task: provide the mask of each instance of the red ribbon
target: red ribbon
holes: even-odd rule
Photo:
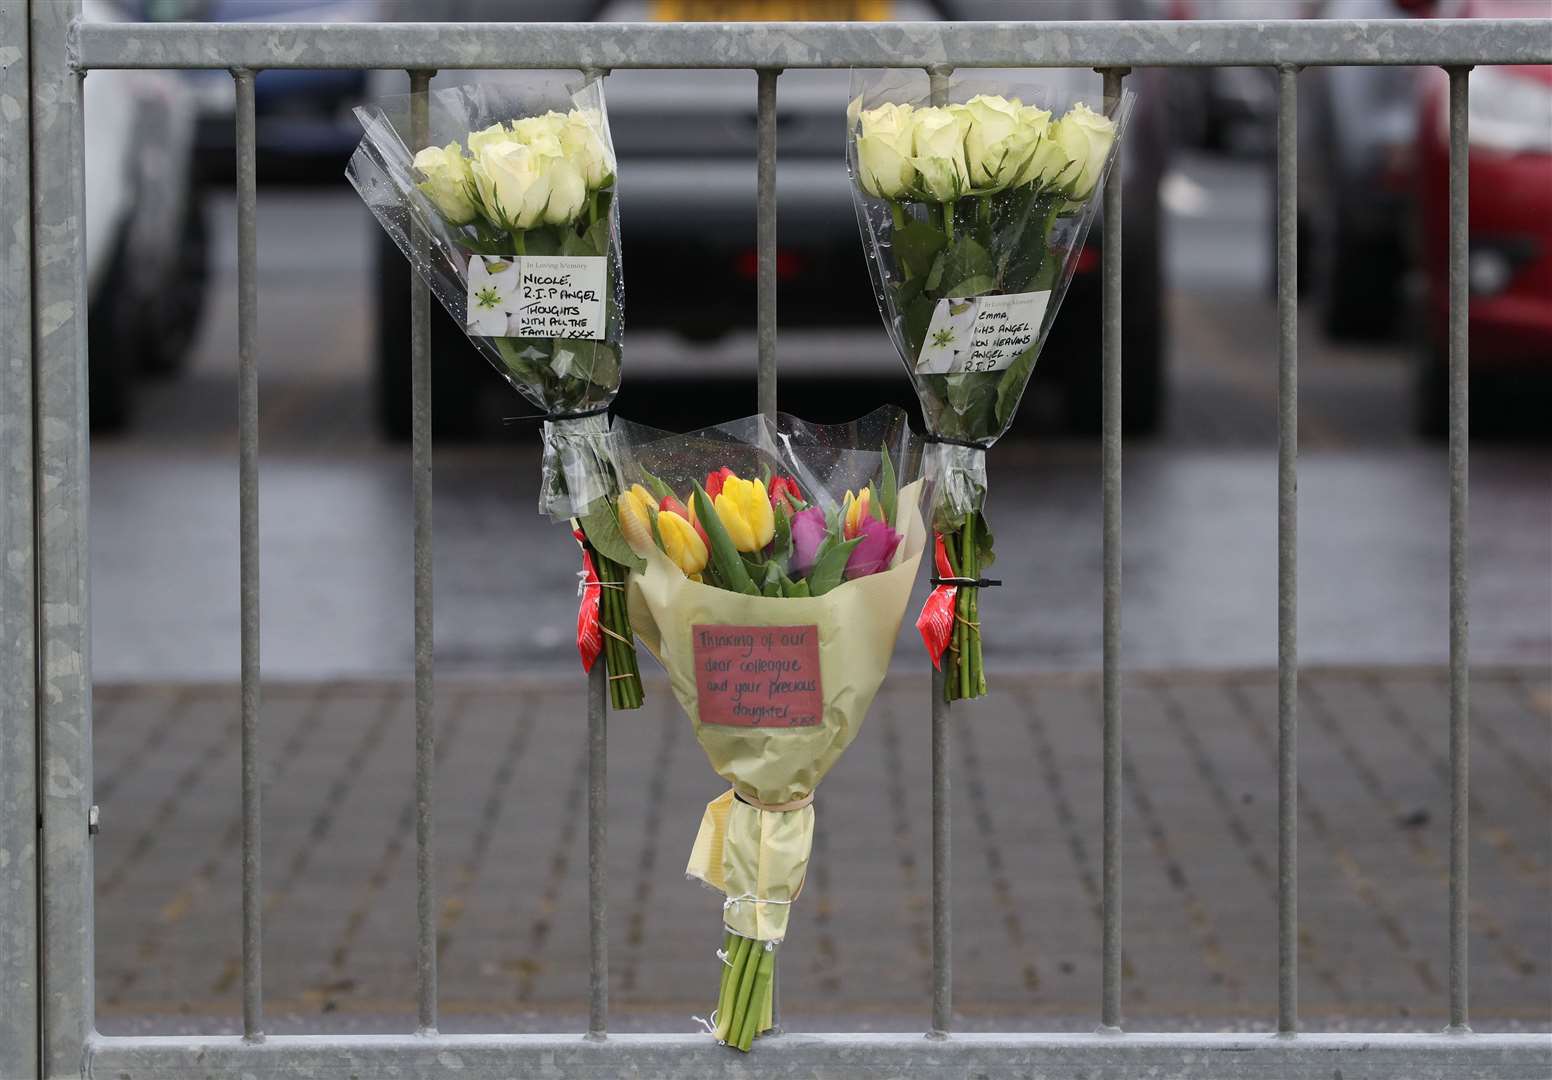
[[[601,585],[590,553],[586,546],[584,533],[579,529],[573,532],[582,549],[583,583],[578,613],[576,642],[584,671],[588,673],[602,650],[603,642],[600,614]]]
[[[941,660],[950,642],[954,626],[957,587],[952,585],[939,585],[930,594],[916,623],[935,668],[941,669]],[[947,578],[954,576],[948,559],[942,533],[935,533],[935,565],[937,578]]]

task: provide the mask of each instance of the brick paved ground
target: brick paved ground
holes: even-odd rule
[[[1275,676],[1249,673],[1131,678],[1126,703],[1126,1016],[1131,1028],[1264,1028],[1275,1014]],[[1447,703],[1437,671],[1309,671],[1302,681],[1300,830],[1303,1019],[1309,1029],[1440,1027],[1446,1010]],[[412,1027],[414,1008],[413,716],[409,688],[396,682],[265,686],[265,975],[271,1031]],[[574,1030],[586,1011],[585,723],[578,681],[440,682],[439,859],[442,1002],[444,1030]],[[1099,741],[1096,679],[1004,676],[994,697],[963,712],[954,732],[955,1002],[966,1028],[1087,1029],[1095,1023],[1099,973]],[[239,1018],[237,695],[233,686],[116,685],[98,687],[97,987],[104,1031],[233,1030]],[[929,967],[929,770],[924,680],[898,677],[821,791],[812,873],[782,956],[783,1004],[791,1027],[920,1029],[927,1024]],[[613,717],[610,733],[611,991],[616,1029],[688,1028],[716,985],[717,904],[681,873],[703,804],[722,790],[660,682],[642,713]],[[1545,670],[1478,671],[1473,680],[1472,1008],[1478,1030],[1552,1028],[1552,690]]]

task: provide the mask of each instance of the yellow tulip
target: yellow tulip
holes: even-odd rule
[[[759,551],[771,542],[774,532],[774,513],[764,483],[760,479],[746,480],[731,474],[725,479],[721,490],[714,502],[716,511],[737,550],[746,553]]]
[[[658,530],[664,552],[687,576],[695,577],[705,568],[709,555],[707,546],[687,519],[672,510],[659,511],[657,519]]]
[[[639,484],[635,484],[621,493],[618,499],[618,510],[621,531],[626,541],[634,550],[641,551],[651,548],[654,544],[649,509],[655,506],[655,501],[646,488]]]
[[[870,515],[870,491],[866,488],[857,493],[847,492],[844,500],[843,535],[844,539],[852,539],[859,534],[861,524]]]

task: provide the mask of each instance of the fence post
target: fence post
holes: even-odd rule
[[[35,578],[33,420],[29,70],[27,6],[24,0],[0,0],[0,61],[0,101],[20,102],[20,116],[6,119],[7,147],[0,159],[0,719],[0,872],[0,909],[6,924],[0,931],[0,1077],[24,1080],[38,1076],[37,862],[38,852]]]
[[[36,521],[44,523],[37,536],[38,751],[44,784],[39,792],[42,826],[39,863],[40,987],[41,1074],[50,1078],[81,1075],[84,1049],[92,1028],[94,931],[91,842],[88,825],[92,794],[92,746],[88,574],[88,422],[82,101],[84,75],[71,67],[71,30],[81,11],[78,0],[30,4],[32,224],[35,258],[32,288],[35,423]]]

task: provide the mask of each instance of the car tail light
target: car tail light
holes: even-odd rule
[[[790,249],[778,248],[776,255],[776,273],[778,281],[788,281],[797,277],[802,270],[804,259],[799,253]],[[739,276],[747,280],[756,280],[758,276],[758,251],[752,247],[739,252],[735,260],[735,269]]]
[[[1078,254],[1075,266],[1075,274],[1085,274],[1093,271],[1100,266],[1100,253],[1097,248],[1090,246],[1084,246]]]

